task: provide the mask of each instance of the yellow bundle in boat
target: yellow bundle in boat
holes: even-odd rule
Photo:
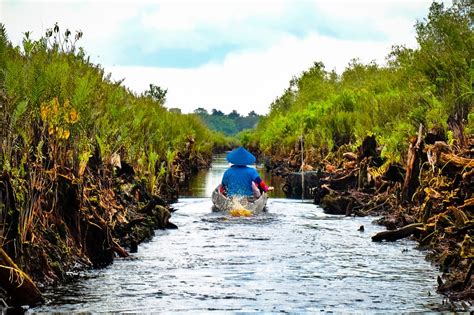
[[[238,205],[229,211],[229,214],[234,217],[239,217],[243,216],[244,217],[248,217],[252,215],[253,214],[251,210],[246,209],[240,205]]]

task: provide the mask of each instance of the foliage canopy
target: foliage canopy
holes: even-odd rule
[[[213,109],[210,115],[207,110],[201,107],[194,110],[194,114],[195,114],[211,129],[224,134],[228,136],[234,136],[238,133],[246,129],[251,129],[256,127],[261,116],[257,114],[253,111],[249,112],[247,116],[241,116],[235,109],[230,113],[226,115],[221,110]]]
[[[272,103],[269,115],[262,118],[255,132],[246,135],[241,139],[246,146],[258,146],[267,154],[288,155],[303,134],[306,146],[330,151],[344,145],[357,146],[366,135],[374,135],[383,147],[382,155],[391,161],[401,161],[405,154],[408,141],[417,131],[421,123],[428,129],[436,129],[461,145],[463,136],[458,126],[465,126],[467,134],[474,131],[472,107],[473,103],[474,48],[473,16],[468,3],[459,3],[450,8],[436,2],[431,5],[428,17],[416,24],[417,40],[420,48],[414,50],[401,46],[394,46],[387,59],[387,63],[384,67],[374,63],[365,64],[353,59],[341,75],[327,71],[321,62],[317,62],[310,68],[291,80],[288,88]]]

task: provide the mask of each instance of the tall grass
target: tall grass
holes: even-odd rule
[[[23,242],[33,239],[32,226],[44,224],[38,217],[41,212],[54,210],[54,187],[59,176],[68,176],[80,183],[93,156],[97,156],[107,163],[115,152],[134,166],[137,175],[146,185],[151,193],[158,193],[162,184],[173,179],[174,162],[178,152],[186,152],[192,156],[209,155],[215,143],[214,138],[215,134],[207,129],[194,115],[183,115],[170,112],[160,103],[147,94],[137,95],[117,82],[113,81],[100,65],[93,64],[80,48],[76,48],[76,42],[83,34],[77,33],[75,37],[67,30],[62,32],[57,25],[46,32],[46,36],[37,40],[32,40],[27,32],[21,47],[13,47],[9,41],[4,26],[0,24],[0,89],[2,133],[0,159],[0,171],[11,173],[17,198],[17,208],[21,209],[19,229]],[[1,208],[0,218],[5,216]]]

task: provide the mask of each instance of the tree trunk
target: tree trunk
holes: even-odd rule
[[[421,143],[421,138],[423,127],[421,123],[420,125],[416,142],[412,142],[409,147],[407,159],[406,172],[404,183],[402,189],[402,201],[407,202],[411,201],[411,199],[416,190],[419,185],[420,161],[422,152]]]
[[[448,127],[452,130],[455,137],[458,141],[461,148],[465,148],[467,144],[467,142],[464,133],[464,128],[461,115],[459,113],[455,113],[454,115],[449,116],[447,123]]]

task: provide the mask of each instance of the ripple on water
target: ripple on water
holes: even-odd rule
[[[287,200],[269,200],[268,213],[248,218],[230,218],[224,215],[212,213],[210,199],[181,199],[175,206],[178,211],[173,215],[173,221],[180,229],[158,234],[151,242],[140,245],[135,260],[120,260],[104,270],[89,272],[76,283],[48,292],[49,304],[29,311],[31,312],[80,311],[138,312],[206,312],[210,311],[267,312],[287,311],[300,312],[318,312],[322,311],[351,312],[358,310],[373,312],[425,312],[438,307],[441,299],[435,292],[436,271],[424,259],[424,253],[414,250],[402,253],[401,248],[413,248],[415,244],[407,240],[394,243],[373,243],[369,237],[383,228],[370,224],[372,218],[349,218],[326,215],[315,205]],[[365,233],[358,232],[360,224],[365,226]]]

